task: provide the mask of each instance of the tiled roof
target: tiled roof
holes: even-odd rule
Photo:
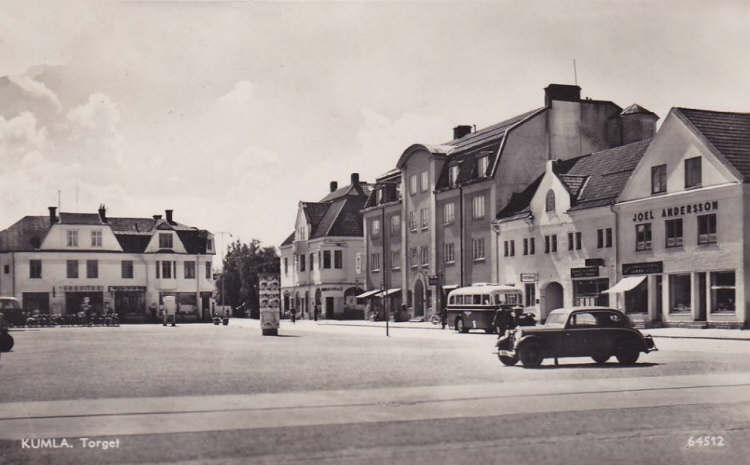
[[[94,213],[79,213],[59,212],[60,224],[83,225],[96,225],[103,224],[98,214]]]
[[[155,220],[152,218],[132,218],[117,217],[113,218],[108,218],[107,222],[115,232],[147,232],[152,230],[155,224]]]
[[[366,182],[360,181],[358,186],[354,186],[350,184],[344,187],[340,188],[333,192],[328,193],[325,197],[320,200],[320,202],[329,202],[337,199],[347,195],[365,195],[369,194],[369,188]]]
[[[312,229],[311,234],[314,234],[317,229],[319,224],[325,215],[329,208],[329,203],[325,202],[302,202],[302,208],[307,220],[310,224]]]
[[[562,174],[558,176],[563,183],[566,187],[570,194],[573,198],[577,198],[581,189],[585,184],[589,176],[581,176]]]
[[[522,216],[527,216],[530,212],[530,203],[544,175],[543,174],[539,176],[520,193],[513,193],[509,201],[506,205],[497,215],[497,219],[511,219]]]
[[[47,233],[50,227],[50,221],[49,216],[26,216],[8,228],[0,232],[0,251],[14,251],[34,249],[38,247],[36,244],[41,244]]]
[[[734,167],[744,178],[745,183],[750,181],[750,113],[737,113],[681,108],[674,108],[678,113],[683,115]]]
[[[328,231],[328,236],[363,236],[364,232],[361,211],[365,204],[366,198],[360,197],[353,198],[349,197],[343,202],[333,223]]]
[[[495,163],[498,151],[508,130],[515,125],[532,116],[544,110],[544,108],[538,108],[467,135],[443,144],[451,147],[448,160],[444,164],[436,184],[437,190],[449,188],[449,178],[448,173],[451,166],[459,165],[459,171],[456,183],[463,184],[482,178],[478,172],[478,159],[483,156],[488,156],[488,172],[483,174],[489,176]]]

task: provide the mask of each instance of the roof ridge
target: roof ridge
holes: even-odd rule
[[[705,113],[709,113],[730,114],[735,115],[750,116],[750,113],[746,112],[738,112],[718,110],[713,110],[693,108],[683,107],[674,107],[675,109],[683,111],[687,110],[688,111],[692,111]]]

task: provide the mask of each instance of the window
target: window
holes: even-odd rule
[[[598,229],[597,232],[597,248],[603,248],[604,246],[604,230],[602,229]]]
[[[29,277],[32,279],[41,279],[42,275],[42,264],[41,260],[35,260],[31,259],[29,263],[30,267],[30,273]]]
[[[417,178],[416,174],[414,174],[410,176],[410,194],[414,195],[415,194],[417,193]]]
[[[376,272],[380,270],[380,255],[376,253],[372,253],[374,254],[371,254],[371,271]]]
[[[410,263],[411,267],[416,267],[419,265],[418,260],[418,251],[416,247],[410,249]]]
[[[504,255],[505,257],[509,256],[509,241],[504,241]]]
[[[429,188],[429,175],[427,171],[423,171],[425,172],[422,172],[420,177],[421,183],[420,187],[422,192],[427,192]]]
[[[10,272],[10,266],[7,264],[5,264],[4,267],[4,272],[5,274],[9,274]]]
[[[545,236],[545,254],[546,254],[550,253],[551,247],[551,241],[550,236],[546,235]]]
[[[395,215],[390,218],[391,232],[392,234],[396,235],[400,233],[400,215]]]
[[[529,241],[529,253],[530,255],[534,255],[535,253],[535,238],[531,237]]]
[[[582,232],[576,232],[575,235],[575,240],[576,250],[580,250],[582,247]]]
[[[698,223],[698,244],[712,244],[717,242],[717,235],[716,214],[709,214],[707,215],[702,215],[697,217]]]
[[[205,265],[205,273],[206,279],[210,279],[212,278],[211,273],[211,264],[210,262],[206,262]]]
[[[674,219],[672,220],[666,220],[665,225],[666,247],[681,247],[683,244],[683,219]]]
[[[523,254],[524,256],[528,255],[528,238],[524,238],[523,241]]]
[[[478,196],[475,196],[472,201],[473,205],[473,217],[476,219],[485,217],[485,197],[482,195]]]
[[[184,279],[195,279],[196,275],[196,271],[195,262],[190,261],[186,261],[185,263],[184,261]]]
[[[159,236],[159,248],[162,249],[172,249],[173,247],[173,241],[172,234],[170,233],[160,233]]]
[[[444,262],[448,264],[453,263],[455,263],[455,248],[454,243],[445,243],[444,246]]]
[[[161,269],[162,279],[171,279],[172,277],[172,263],[169,261],[162,261],[161,264]]]
[[[429,210],[426,208],[424,208],[420,210],[420,219],[421,227],[422,229],[426,229],[428,228],[429,218]]]
[[[92,231],[91,232],[91,246],[94,247],[102,247],[102,231],[100,230],[94,230]]]
[[[416,212],[414,211],[410,211],[409,214],[409,229],[412,231],[416,231],[417,229],[416,216]]]
[[[67,278],[71,278],[74,279],[79,277],[78,268],[78,260],[67,260],[66,263],[67,274]]]
[[[342,269],[343,267],[343,254],[341,250],[335,250],[334,253],[334,268],[337,269]]]
[[[208,238],[206,244],[206,246],[207,252],[212,252],[213,250],[213,238]]]
[[[661,165],[651,167],[651,193],[654,194],[663,193],[667,191],[666,180],[666,163]]]
[[[309,256],[309,267],[310,271],[313,271],[314,269],[314,253],[310,253]]]
[[[448,168],[449,183],[450,187],[455,187],[456,185],[457,180],[459,172],[459,166],[457,165],[453,165]]]
[[[122,260],[121,263],[121,277],[124,279],[132,279],[134,276],[134,272],[133,261],[129,260]]]
[[[420,248],[421,262],[422,266],[426,266],[429,265],[429,247],[425,246],[421,246]]]
[[[287,275],[288,275],[288,259],[286,256],[284,259],[284,274]]]
[[[329,250],[324,250],[323,253],[323,268],[328,269],[332,268],[331,267],[331,255]]]
[[[484,260],[485,256],[484,241],[483,237],[478,239],[472,239],[473,259],[476,260]]]
[[[568,250],[572,250],[571,251],[574,249],[574,234],[571,232],[569,232],[568,235]]]
[[[299,271],[305,271],[306,267],[306,256],[305,254],[301,254],[299,257]]]
[[[455,220],[455,205],[452,201],[444,205],[443,210],[443,224],[446,225],[452,224]]]
[[[78,247],[78,231],[76,230],[70,230],[66,231],[67,242],[67,246],[70,247]]]
[[[530,307],[535,305],[535,283],[525,283],[525,306]]]
[[[573,313],[570,318],[570,327],[593,327],[597,325],[596,318],[590,313]]]
[[[710,272],[711,286],[711,312],[735,312],[736,293],[736,287],[735,274],[732,270],[727,272]]]
[[[86,263],[87,274],[87,278],[91,279],[95,279],[98,278],[98,261],[96,260],[87,260]]]
[[[545,253],[553,253],[557,252],[557,235],[555,234],[556,235],[551,235],[545,236]]]
[[[646,223],[642,224],[636,224],[636,251],[640,251],[651,250],[652,246],[651,241],[651,223]]]
[[[384,191],[383,187],[379,187],[381,188],[376,189],[376,204],[381,204],[383,199],[383,191]]]
[[[155,275],[158,280],[160,277],[160,272],[161,268],[159,260],[155,261]]]
[[[394,270],[399,270],[400,268],[400,251],[392,251],[391,254],[392,259],[391,268]]]
[[[380,232],[380,220],[376,219],[375,218],[372,222],[372,236],[378,236]]]
[[[515,256],[515,242],[514,240],[510,240],[510,256]]]
[[[684,163],[685,175],[685,188],[701,187],[702,180],[701,157],[693,157],[695,158],[686,159]]]
[[[612,228],[606,228],[605,233],[605,247],[608,247],[606,248],[612,247]]]
[[[680,275],[669,275],[669,284],[670,312],[674,313],[687,312],[691,311],[691,274],[682,274]]]
[[[545,211],[547,212],[551,212],[555,210],[555,196],[554,191],[550,189],[548,191],[546,195],[545,202]]]
[[[477,165],[478,171],[478,177],[482,178],[487,176],[487,173],[489,158],[488,156],[483,156],[478,159]]]

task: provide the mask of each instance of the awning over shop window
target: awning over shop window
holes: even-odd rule
[[[376,290],[370,290],[356,296],[357,299],[362,299],[370,297],[377,293],[382,292],[378,289],[374,289]]]
[[[634,276],[630,277],[626,277],[622,279],[614,286],[606,290],[602,291],[602,293],[616,293],[629,291],[633,289],[646,279],[646,276]]]
[[[385,293],[381,292],[377,295],[379,297],[388,296],[401,291],[401,289],[399,288],[391,288],[384,292]]]
[[[458,288],[460,286],[453,284],[455,285],[444,285],[443,284],[442,289],[448,291],[453,290]]]

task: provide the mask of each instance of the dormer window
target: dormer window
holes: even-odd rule
[[[212,252],[213,250],[213,238],[209,238],[207,241],[207,252]]]
[[[483,156],[478,159],[477,165],[478,169],[478,177],[482,178],[487,176],[487,172],[489,160],[489,156]]]
[[[457,180],[459,172],[459,165],[455,164],[457,165],[450,166],[448,172],[449,180],[449,184],[451,187],[455,187]]]
[[[376,191],[376,202],[377,204],[381,204],[383,201],[383,193],[384,187],[380,186]]]
[[[554,191],[550,189],[547,193],[546,195],[545,204],[545,211],[547,212],[551,212],[555,211],[555,196]]]
[[[94,247],[102,247],[102,231],[100,230],[94,230],[92,231],[91,232],[91,246]]]
[[[70,247],[78,247],[78,231],[76,230],[70,230],[66,231],[67,242],[67,246]]]
[[[159,248],[162,249],[172,249],[173,247],[173,241],[172,234],[170,233],[160,233],[159,236]]]

